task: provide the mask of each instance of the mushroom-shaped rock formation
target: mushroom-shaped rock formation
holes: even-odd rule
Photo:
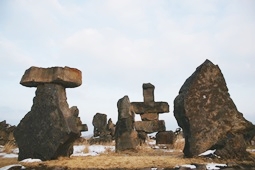
[[[75,87],[81,85],[81,71],[67,67],[61,68],[63,67],[42,68],[32,67],[26,71],[22,78],[21,84],[30,87],[37,87],[36,91],[36,95],[33,100],[33,105],[31,109],[20,122],[14,132],[15,139],[19,148],[19,155],[18,160],[22,160],[28,158],[37,158],[43,160],[48,160],[55,159],[61,156],[69,156],[72,154],[73,146],[73,142],[80,137],[82,131],[87,131],[87,126],[80,121],[78,108],[74,106],[70,108],[66,100],[67,100],[65,87]]]

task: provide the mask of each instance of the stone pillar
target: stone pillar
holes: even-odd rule
[[[116,125],[115,138],[115,146],[116,152],[120,151],[129,150],[135,150],[139,143],[138,136],[138,135],[134,128],[134,113],[131,106],[128,96],[125,96],[119,100],[117,104],[118,110],[118,120]]]
[[[28,87],[36,87],[36,95],[33,100],[33,105],[30,110],[20,122],[14,132],[15,139],[19,148],[19,153],[18,160],[22,160],[28,158],[35,158],[43,160],[49,160],[58,158],[60,156],[69,156],[72,154],[73,146],[73,142],[80,137],[82,131],[87,131],[87,126],[81,123],[79,116],[78,118],[79,111],[77,107],[73,107],[69,108],[67,101],[65,88],[73,88],[81,85],[81,72],[77,69],[66,67],[39,68],[35,67],[32,67],[26,71],[21,80],[21,84]]]

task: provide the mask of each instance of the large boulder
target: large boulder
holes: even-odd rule
[[[116,152],[120,151],[129,150],[135,150],[139,143],[138,135],[134,128],[134,115],[135,113],[133,112],[131,104],[129,100],[128,96],[125,96],[119,100],[117,104],[118,110],[118,120],[116,124],[115,139]]]
[[[224,158],[244,158],[248,156],[246,149],[246,141],[250,141],[250,139],[253,135],[254,131],[254,127],[252,123],[248,121],[244,118],[242,113],[239,112],[231,98],[223,75],[219,67],[207,59],[203,64],[197,67],[196,71],[187,79],[181,88],[178,95],[174,101],[174,115],[179,125],[183,130],[185,141],[184,154],[188,157],[194,157],[210,149],[216,149],[216,154]]]
[[[75,68],[65,67],[55,67],[47,68],[35,67],[33,66],[26,70],[20,82],[20,84],[25,86],[28,87],[36,87],[41,84],[48,83],[60,84],[61,85],[66,88],[72,88],[80,86],[82,83],[82,75],[81,71]]]

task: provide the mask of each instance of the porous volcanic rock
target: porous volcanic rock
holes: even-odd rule
[[[65,67],[53,67],[47,68],[35,67],[33,66],[28,69],[25,72],[20,82],[23,86],[30,87],[36,87],[40,84],[50,83],[59,84],[66,88],[72,88],[80,86],[82,83],[82,75],[81,71],[75,68]]]
[[[116,124],[115,139],[116,152],[126,150],[135,150],[139,143],[138,135],[136,131],[134,129],[134,115],[135,113],[133,112],[131,104],[129,100],[128,96],[125,96],[119,100],[117,104],[118,110],[118,120]]]
[[[46,69],[35,74],[37,71],[31,71],[35,68],[32,67],[30,71],[26,71],[22,79],[31,80],[31,84],[27,83],[26,86],[32,86],[36,85],[36,95],[33,100],[33,104],[30,110],[20,122],[14,132],[15,139],[19,148],[19,153],[18,160],[22,160],[28,158],[35,158],[43,160],[48,160],[55,159],[61,156],[69,156],[72,154],[74,141],[80,137],[82,131],[87,131],[87,126],[83,124],[78,116],[79,112],[78,108],[74,106],[70,108],[67,102],[65,87],[75,87],[77,80],[69,77],[73,77],[62,68],[55,67]],[[57,77],[53,78],[55,74]],[[57,71],[55,70],[63,70],[61,71]],[[54,74],[52,75],[46,75],[48,74]]]
[[[183,130],[185,141],[184,153],[186,157],[193,157],[210,149],[216,149],[215,154],[224,158],[245,158],[248,154],[246,151],[246,141],[250,141],[250,139],[254,133],[254,125],[243,117],[243,114],[239,112],[231,98],[223,75],[219,67],[207,59],[204,63],[199,66],[196,70],[185,82],[181,88],[178,95],[174,101],[174,115],[179,125]]]

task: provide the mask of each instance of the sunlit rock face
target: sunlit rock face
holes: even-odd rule
[[[43,160],[48,160],[55,159],[61,156],[69,156],[72,154],[73,146],[73,142],[80,137],[82,131],[87,131],[87,126],[82,124],[79,117],[79,109],[75,106],[69,108],[67,101],[65,87],[73,87],[79,84],[75,82],[81,82],[81,80],[73,80],[74,77],[71,72],[67,73],[64,68],[59,68],[57,67],[45,69],[32,67],[26,71],[21,81],[21,85],[25,82],[25,86],[37,87],[36,91],[36,95],[33,100],[33,105],[31,109],[20,122],[14,132],[15,139],[19,148],[19,155],[18,159],[21,160],[28,158],[37,158]],[[58,78],[53,78],[56,74]],[[24,80],[31,80],[31,82],[26,81]],[[76,75],[76,70],[74,74]],[[47,75],[52,74],[54,75]],[[58,81],[51,81],[56,80]]]
[[[215,155],[216,154],[224,158],[242,158],[247,157],[248,153],[246,151],[246,141],[250,139],[254,134],[254,127],[251,122],[247,121],[237,109],[228,92],[228,89],[223,75],[219,67],[207,59],[204,63],[199,66],[196,70],[185,82],[181,88],[178,95],[174,101],[174,115],[179,125],[183,130],[185,138],[185,143],[184,154],[188,157],[194,157],[209,149],[216,149]]]

